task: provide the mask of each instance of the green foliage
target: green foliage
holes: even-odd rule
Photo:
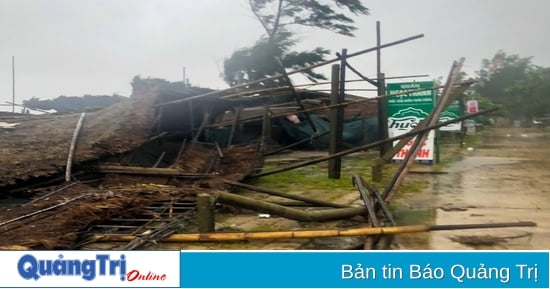
[[[233,86],[242,81],[249,82],[267,77],[281,72],[279,65],[273,55],[280,55],[284,67],[295,69],[317,63],[324,60],[325,56],[329,54],[328,50],[319,47],[309,51],[291,51],[292,46],[296,43],[292,38],[291,33],[285,31],[277,34],[274,45],[269,45],[269,39],[265,37],[261,38],[254,46],[242,48],[234,52],[231,57],[224,60],[224,79],[229,85]],[[316,73],[311,70],[308,70],[303,73],[309,80],[327,79],[321,74]],[[274,86],[281,85],[280,80],[274,80],[270,82],[259,84],[259,86]]]
[[[523,116],[528,119],[533,118],[542,117],[550,113],[550,68],[540,67],[534,67],[533,69],[529,70],[525,78],[516,82],[513,86],[507,88],[506,92],[514,96],[517,103],[521,105],[524,114]]]
[[[224,61],[224,80],[231,86],[241,82],[250,82],[276,74],[281,73],[283,68],[297,69],[324,61],[329,51],[320,47],[307,51],[293,51],[292,48],[296,43],[288,27],[295,25],[314,27],[353,37],[353,32],[357,29],[354,25],[354,20],[345,14],[368,15],[368,8],[364,7],[360,0],[327,0],[323,1],[313,0],[248,0],[251,10],[265,29],[267,36],[263,37],[253,46],[239,49]],[[323,75],[309,70],[302,74],[312,81],[327,79]],[[260,84],[258,86],[273,86],[280,85],[279,80]]]
[[[479,81],[474,90],[483,98],[489,100],[496,104],[500,104],[510,117],[515,118],[520,118],[524,116],[525,112],[525,104],[531,100],[525,99],[520,95],[509,90],[519,82],[526,80],[533,67],[531,63],[531,57],[521,57],[517,55],[508,55],[503,51],[498,51],[491,60],[485,59],[482,62],[482,68],[477,73],[479,77]]]
[[[354,36],[353,33],[356,29],[353,25],[354,21],[344,13],[337,11],[346,10],[356,15],[368,15],[368,8],[364,7],[360,0],[338,0],[328,1],[306,0],[249,0],[251,9],[260,21],[270,36],[276,35],[279,28],[294,24],[319,28],[335,32],[336,33],[349,36]]]

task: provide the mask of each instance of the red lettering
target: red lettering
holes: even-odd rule
[[[429,157],[430,150],[428,149],[421,149],[418,153],[418,157],[421,158],[425,158]]]
[[[395,155],[398,157],[403,157],[403,158],[407,156],[409,152],[409,150],[407,149],[402,149]]]
[[[137,281],[165,281],[166,279],[166,274],[162,274],[162,275],[154,273],[153,274],[150,270],[146,275],[142,275],[138,270],[132,270],[126,274],[126,278],[128,282]]]

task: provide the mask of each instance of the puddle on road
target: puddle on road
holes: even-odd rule
[[[550,249],[550,157],[550,148],[547,137],[523,137],[511,138],[507,136],[487,139],[480,145],[472,150],[461,160],[452,164],[446,170],[448,174],[433,175],[430,182],[430,188],[408,198],[395,199],[403,207],[396,212],[400,224],[416,224],[420,223],[433,224],[495,223],[506,222],[531,221],[538,223],[536,228],[510,228],[475,230],[445,231],[417,234],[400,235],[397,239],[402,249],[438,249],[442,250],[463,249]]]

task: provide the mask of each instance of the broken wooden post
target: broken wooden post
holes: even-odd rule
[[[213,206],[212,197],[208,194],[201,193],[197,195],[197,210],[198,230],[200,233],[215,232],[215,223],[214,210]]]
[[[381,164],[376,164],[371,167],[371,177],[372,181],[377,182],[378,182],[382,181],[383,175],[383,165]]]
[[[329,154],[334,155],[342,150],[343,113],[343,106],[332,107],[330,111],[330,133]],[[332,67],[332,80],[330,100],[331,100],[331,105],[336,105],[343,102],[343,93],[338,89],[341,89],[341,82],[342,74],[341,70],[345,71],[345,65],[342,70],[339,64],[334,64]],[[328,169],[328,177],[332,179],[339,179],[341,174],[341,158],[336,158],[329,160]],[[345,55],[341,58],[344,59]]]

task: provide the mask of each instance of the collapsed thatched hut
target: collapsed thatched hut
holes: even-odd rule
[[[181,139],[181,128],[171,123],[169,110],[159,110],[156,105],[167,97],[170,86],[161,80],[135,78],[132,84],[134,92],[130,98],[100,110],[86,113],[76,143],[74,153],[72,178],[68,181],[63,178],[74,133],[82,114],[50,115],[26,115],[5,117],[0,121],[10,124],[0,128],[0,136],[5,141],[0,144],[0,186],[2,194],[19,197],[23,194],[32,197],[28,202],[7,208],[0,218],[0,247],[5,248],[15,245],[30,248],[73,248],[91,225],[116,217],[147,217],[158,216],[166,210],[165,206],[177,204],[201,192],[207,193],[225,188],[224,180],[240,180],[262,166],[262,156],[254,145],[234,147],[225,149],[191,140],[186,144]],[[179,112],[180,118],[174,118],[173,123],[186,123],[185,113]],[[197,103],[197,107],[210,105],[206,103]],[[162,131],[159,135],[159,123]]]

